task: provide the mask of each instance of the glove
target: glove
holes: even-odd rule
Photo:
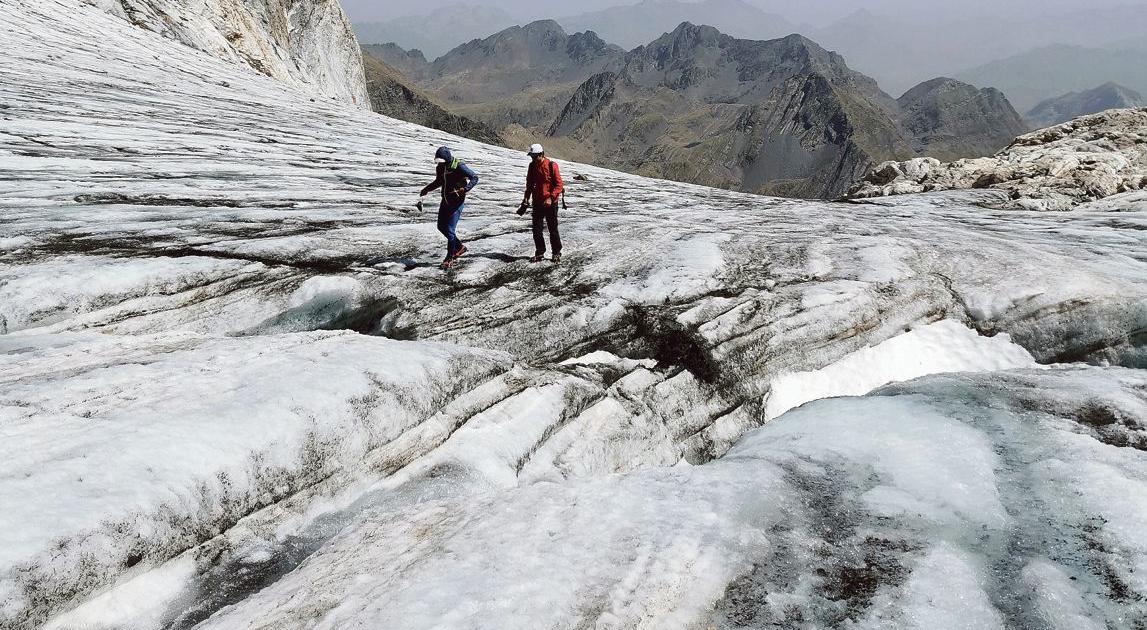
[[[517,211],[517,215],[521,216],[525,214],[529,208],[528,202],[523,201]]]

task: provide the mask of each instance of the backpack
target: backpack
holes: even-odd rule
[[[442,190],[443,199],[452,203],[456,202],[460,204],[465,202],[466,192],[458,192],[448,189],[449,182],[448,176],[458,171],[461,161],[458,157],[454,157],[451,162],[443,164],[443,168],[442,181],[443,181]],[[451,201],[450,197],[453,197],[455,201]]]
[[[551,176],[551,180],[557,180],[556,163],[551,159],[549,160],[550,164]],[[561,199],[562,209],[565,210],[569,208],[566,203],[565,194],[565,187],[564,184],[561,195]]]

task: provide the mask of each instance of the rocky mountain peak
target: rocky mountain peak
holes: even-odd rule
[[[610,53],[612,48],[594,33],[581,33],[570,35],[554,20],[540,20],[521,26],[513,26],[481,40],[475,40],[452,50],[434,62],[436,73],[440,75],[473,70],[477,67],[525,69],[529,68],[548,69],[586,62],[597,56]]]
[[[621,52],[620,50],[605,41],[592,31],[587,31],[570,35],[567,40],[566,53],[571,59],[578,61],[586,61],[609,51]]]
[[[683,22],[675,29],[655,42],[651,45],[658,46],[671,45],[678,48],[686,49],[701,46],[710,46],[718,44],[724,36],[719,30],[712,26]]]
[[[550,19],[544,19],[531,22],[516,29],[528,36],[541,36],[556,35],[565,37],[566,33],[562,26],[554,20]],[[513,27],[508,31],[515,31]]]
[[[1009,144],[1015,137],[1028,131],[1027,125],[1000,91],[993,88],[982,89],[948,77],[939,77],[914,86],[896,101],[902,112],[900,120],[903,126],[919,143],[917,149],[919,153],[943,160],[948,160],[984,154],[984,146],[997,150]]]

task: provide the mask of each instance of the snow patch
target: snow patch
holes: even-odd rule
[[[917,328],[872,347],[865,348],[819,370],[784,374],[773,378],[765,414],[770,418],[778,417],[787,411],[814,400],[842,396],[860,396],[889,383],[908,380],[931,374],[965,371],[989,371],[1036,366],[1036,362],[1026,350],[1012,342],[1006,333],[988,339],[952,319],[938,322]]]
[[[196,566],[191,554],[185,554],[158,567],[147,569],[135,576],[124,580],[74,609],[53,619],[44,626],[42,630],[115,630],[123,628],[149,628],[161,626],[169,606],[177,601],[196,573]]]

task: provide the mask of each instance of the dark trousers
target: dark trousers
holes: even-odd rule
[[[440,206],[437,223],[437,230],[447,238],[447,251],[446,258],[451,258],[455,256],[458,251],[462,246],[462,242],[456,237],[456,230],[464,205],[460,205],[456,207],[452,207],[444,201]]]
[[[562,245],[558,229],[557,204],[553,203],[549,207],[535,203],[532,213],[532,226],[535,245],[535,252],[538,257],[546,254],[546,243],[543,233],[543,222],[547,224],[553,255],[561,255]]]

